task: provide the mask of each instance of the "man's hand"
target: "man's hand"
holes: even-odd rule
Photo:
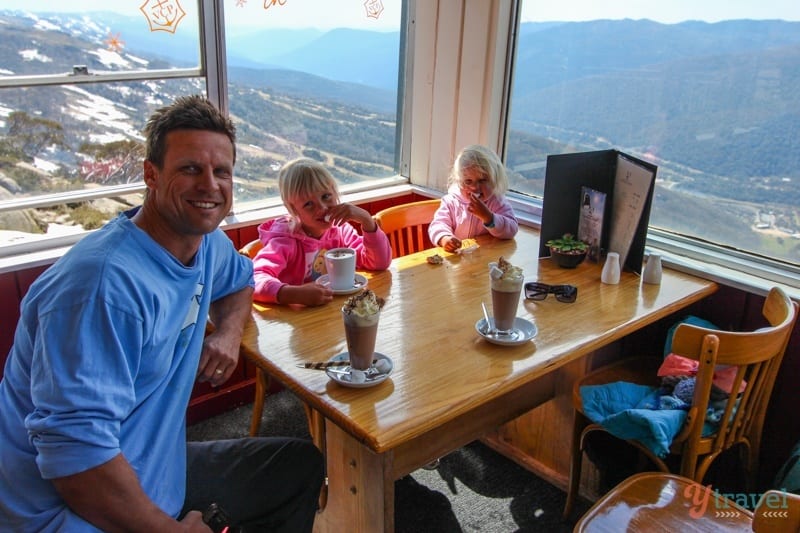
[[[186,527],[185,531],[195,533],[208,533],[213,531],[210,527],[203,522],[202,512],[198,511],[191,511],[186,514],[186,516],[179,522]]]
[[[209,317],[212,323],[207,330],[198,367],[198,382],[208,382],[214,386],[219,386],[229,378],[237,366],[239,354],[239,350],[245,322],[251,316],[253,288],[248,286],[236,292],[212,302],[209,311]]]
[[[232,335],[216,330],[206,334],[203,344],[198,370],[198,382],[208,382],[215,387],[219,386],[229,379],[238,364],[239,350],[241,336]]]

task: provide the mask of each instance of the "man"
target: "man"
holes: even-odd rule
[[[209,531],[200,512],[215,501],[245,531],[310,531],[323,475],[322,456],[310,442],[292,439],[248,439],[186,444],[185,413],[195,378],[216,386],[228,379],[236,366],[243,327],[251,305],[253,278],[251,261],[238,254],[218,225],[230,210],[235,149],[235,126],[205,99],[191,95],[155,112],[146,125],[145,198],[142,207],[123,214],[86,238],[37,279],[22,302],[21,315],[0,387],[0,529],[16,531]],[[204,337],[207,316],[215,324],[214,332]]]

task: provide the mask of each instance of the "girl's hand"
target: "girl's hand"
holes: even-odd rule
[[[331,224],[338,225],[348,221],[356,222],[361,225],[362,229],[367,232],[374,232],[378,226],[368,211],[354,205],[347,203],[342,203],[329,208],[326,216]]]
[[[278,291],[278,302],[282,304],[301,304],[307,306],[318,306],[326,304],[333,300],[333,291],[329,288],[321,285],[315,282],[310,282],[299,286],[285,285]]]
[[[454,236],[450,236],[445,236],[440,239],[440,245],[445,251],[453,253],[462,247],[462,241]]]
[[[467,208],[468,211],[481,219],[484,224],[489,224],[493,219],[493,213],[480,198],[480,197],[473,193],[469,195],[470,202]]]

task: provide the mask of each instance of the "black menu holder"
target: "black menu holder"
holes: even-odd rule
[[[609,150],[553,155],[547,157],[540,238],[539,257],[546,257],[551,254],[545,242],[560,237],[566,233],[578,234],[582,186],[606,193],[605,213],[603,219],[602,240],[600,244],[603,255],[609,251],[617,251],[620,255],[620,261],[624,268],[637,273],[641,273],[657,166],[616,150]]]

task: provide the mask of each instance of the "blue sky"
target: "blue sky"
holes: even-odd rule
[[[523,0],[522,21],[577,21],[604,18],[616,19],[627,18],[637,19],[646,18],[666,23],[672,23],[690,20],[716,21],[743,18],[765,19],[770,18],[800,21],[800,0]],[[401,0],[381,0],[384,10],[377,18],[368,16],[364,0],[266,0],[269,7],[264,10],[265,0],[224,0],[225,16],[237,24],[264,27],[317,27],[321,28],[346,27],[381,30],[398,29],[400,17]],[[147,0],[0,0],[0,8],[23,9],[34,11],[86,11],[101,10],[123,12],[135,15]],[[195,3],[191,0],[176,0],[188,11]]]
[[[234,23],[264,27],[296,27],[300,28],[315,27],[355,27],[367,29],[387,30],[399,28],[401,0],[381,0],[384,10],[378,17],[369,16],[365,4],[366,0],[273,0],[223,0],[226,19],[230,18]],[[38,12],[67,12],[110,11],[123,13],[134,16],[141,13],[138,9],[149,0],[0,0],[0,9],[17,9]],[[171,2],[177,1],[185,11],[196,10],[194,0],[167,0]],[[151,0],[150,5],[154,5],[156,0]],[[263,8],[265,4],[269,5],[268,9]]]
[[[710,22],[734,19],[781,19],[795,21],[800,20],[800,1],[796,0],[571,0],[523,0],[522,21],[579,21],[601,19],[620,19],[624,18],[637,19],[645,18],[665,23],[674,23],[689,20],[700,20]]]

